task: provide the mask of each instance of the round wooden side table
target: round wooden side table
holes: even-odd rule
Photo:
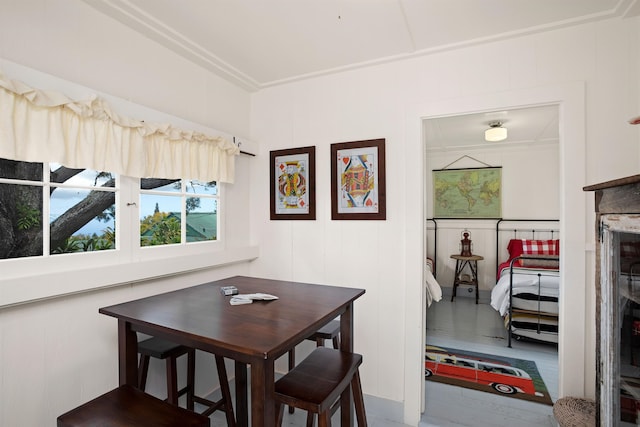
[[[475,300],[476,304],[478,304],[479,291],[478,290],[478,280],[477,271],[478,273],[477,261],[484,260],[483,256],[475,255],[469,256],[465,256],[454,254],[449,256],[456,261],[456,266],[451,301],[453,302],[459,285],[469,285],[474,286],[476,291]],[[471,273],[468,280],[462,278],[462,273],[467,265]]]

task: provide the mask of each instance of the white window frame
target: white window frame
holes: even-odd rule
[[[2,271],[0,278],[0,309],[6,307],[99,289],[119,286],[187,272],[253,260],[259,256],[259,247],[243,241],[239,242],[225,232],[227,225],[225,214],[229,209],[226,200],[229,196],[225,194],[230,184],[218,183],[219,198],[218,217],[218,240],[204,245],[198,244],[139,248],[139,225],[137,188],[138,178],[120,177],[123,181],[116,195],[117,214],[122,223],[125,214],[136,219],[127,221],[128,226],[119,225],[116,236],[116,250],[100,251],[78,254],[68,254],[45,257],[0,260]],[[78,99],[86,99],[95,94],[104,99],[117,111],[130,117],[141,117],[153,122],[166,123],[211,135],[219,135],[233,141],[232,135],[106,94],[24,67],[6,62],[5,71],[28,76],[33,87],[44,87],[71,94]],[[145,250],[124,250],[118,240],[124,233],[135,236],[136,248]],[[135,181],[135,185],[125,184],[129,179]],[[126,203],[137,203],[128,207]]]
[[[131,284],[161,277],[171,276],[191,271],[213,268],[234,263],[249,261],[258,257],[259,249],[255,246],[237,246],[229,247],[223,238],[225,226],[225,190],[226,184],[218,184],[219,197],[218,216],[219,225],[218,241],[196,242],[184,245],[173,245],[150,247],[139,247],[139,218],[137,204],[127,206],[127,202],[137,200],[137,190],[138,180],[130,177],[122,177],[123,181],[131,181],[134,185],[121,183],[120,191],[116,192],[117,226],[115,250],[62,254],[1,260],[0,264],[3,274],[0,280],[0,308],[6,307],[99,289]],[[125,233],[132,237],[128,246],[119,241]],[[123,220],[125,216],[129,217],[128,221]]]

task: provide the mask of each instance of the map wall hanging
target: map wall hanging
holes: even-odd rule
[[[501,176],[501,167],[489,167],[485,168],[476,168],[454,169],[433,170],[433,218],[473,218],[477,219],[492,218],[501,218],[501,189],[502,185]]]

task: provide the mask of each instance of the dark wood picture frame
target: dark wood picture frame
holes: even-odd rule
[[[270,151],[270,220],[316,220],[315,165],[315,146]]]
[[[385,139],[375,139],[331,144],[331,200],[332,220],[386,220]],[[363,187],[362,179],[366,181]]]

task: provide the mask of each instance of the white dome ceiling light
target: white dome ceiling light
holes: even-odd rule
[[[507,137],[507,129],[504,127],[502,127],[503,123],[499,121],[494,122],[489,123],[489,127],[485,132],[485,140],[491,142],[496,142],[505,140]]]

